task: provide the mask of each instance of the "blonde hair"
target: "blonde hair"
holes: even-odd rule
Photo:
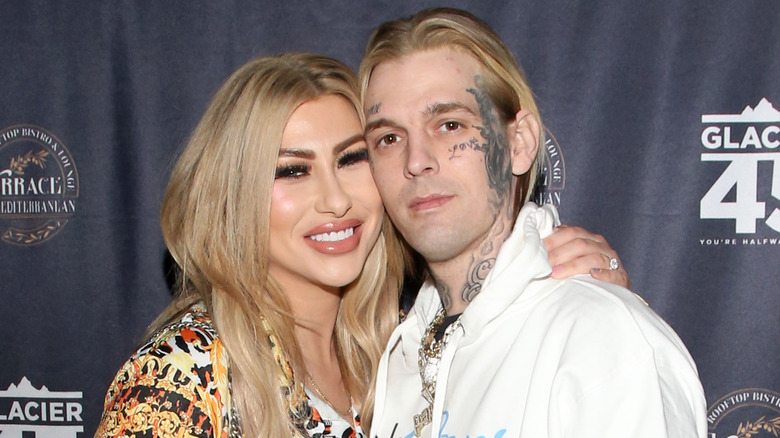
[[[341,62],[323,56],[299,53],[256,59],[239,68],[216,93],[174,168],[162,205],[161,222],[164,237],[169,250],[181,271],[176,299],[153,325],[157,327],[198,300],[205,303],[228,354],[234,402],[241,418],[241,426],[246,436],[286,436],[294,426],[277,379],[278,366],[272,355],[262,321],[266,321],[278,338],[296,375],[300,377],[305,370],[300,349],[294,334],[295,319],[284,291],[268,274],[269,256],[268,252],[271,194],[283,131],[290,116],[301,104],[324,95],[342,96],[355,107],[357,116],[364,121],[356,90],[355,74]],[[359,413],[373,407],[373,390],[369,385],[386,340],[397,322],[399,269],[392,261],[388,264],[383,232],[368,257],[359,278],[345,288],[334,331],[343,379]]]
[[[451,48],[462,51],[474,57],[482,66],[485,91],[505,123],[512,121],[521,109],[527,110],[535,117],[542,133],[541,118],[530,88],[520,67],[512,53],[495,32],[484,22],[466,11],[450,8],[436,8],[423,10],[408,18],[383,23],[371,34],[359,71],[359,79],[361,99],[365,98],[372,70],[381,63],[399,59],[417,52],[443,48]],[[527,173],[518,178],[514,203],[515,214],[530,199],[538,173],[544,148],[544,138],[541,134],[536,160]]]

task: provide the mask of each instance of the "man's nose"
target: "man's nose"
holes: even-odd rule
[[[405,171],[407,177],[416,177],[431,173],[437,173],[439,169],[439,164],[433,147],[432,140],[427,134],[419,134],[412,136],[410,135],[406,153],[406,165]]]

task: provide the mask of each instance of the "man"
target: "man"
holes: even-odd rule
[[[371,38],[359,73],[367,119],[366,135],[373,173],[390,218],[404,239],[426,262],[428,280],[421,290],[410,313],[391,338],[379,369],[372,435],[379,437],[471,437],[706,436],[705,400],[694,362],[675,333],[637,297],[623,288],[584,277],[555,280],[542,243],[558,220],[555,209],[527,204],[543,144],[541,120],[528,85],[510,51],[487,25],[464,11],[439,9],[423,11],[408,19],[382,24]]]

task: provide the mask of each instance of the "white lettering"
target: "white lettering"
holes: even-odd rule
[[[740,144],[740,149],[746,149],[749,145],[757,149],[761,149],[761,143],[757,132],[755,126],[748,126],[744,136]]]
[[[5,196],[18,196],[55,194],[59,195],[62,194],[62,177],[46,177],[25,179],[21,177],[15,177],[13,178],[0,178],[0,195]]]
[[[81,422],[82,420],[81,415],[82,411],[82,407],[80,403],[71,402],[66,403],[67,411],[67,421],[69,422],[76,421]]]
[[[708,246],[729,245],[737,245],[737,239],[733,238],[710,238],[706,239],[699,239],[702,246]]]
[[[51,402],[49,407],[50,409],[50,421],[64,421],[64,402]]]
[[[739,143],[738,143],[731,141],[731,126],[727,126],[723,128],[723,134],[724,140],[723,145],[724,149],[735,149],[739,148]]]
[[[21,406],[19,402],[15,400],[12,404],[11,409],[8,416],[8,419],[11,420],[15,419],[24,420],[24,414]]]
[[[19,128],[15,128],[7,131],[0,134],[0,144],[11,139],[17,138],[20,134],[20,130]]]
[[[39,408],[38,403],[34,402],[28,402],[25,406],[25,413],[27,420],[37,421],[40,417],[36,414],[31,413],[31,408]]]
[[[739,149],[746,150],[749,146],[756,150],[767,149],[777,149],[780,145],[780,128],[776,125],[769,125],[760,130],[760,135],[758,126],[752,125],[748,125],[741,137],[739,143],[735,140],[740,137],[738,133],[732,131],[733,126],[722,126],[712,125],[704,128],[701,134],[701,142],[703,147],[710,150],[715,150],[720,148],[727,149]]]
[[[751,234],[756,232],[756,222],[760,219],[766,219],[765,224],[774,230],[780,232],[780,208],[775,208],[767,219],[765,202],[758,200],[758,161],[773,161],[774,169],[771,196],[780,200],[780,153],[705,153],[701,155],[701,161],[724,161],[731,162],[701,199],[700,204],[700,219],[735,219],[735,231],[739,234]],[[724,201],[733,188],[737,198],[733,201]]]
[[[761,135],[761,141],[765,148],[774,149],[780,146],[780,141],[777,134],[780,133],[780,128],[777,126],[769,126],[764,129]],[[770,140],[769,135],[774,135],[775,140]]]
[[[724,400],[715,407],[711,409],[711,413],[708,416],[708,422],[713,424],[717,418],[727,410],[730,406],[728,400]]]
[[[16,399],[12,404],[8,416],[0,415],[0,420],[18,420],[30,422],[83,422],[81,415],[83,408],[81,403],[73,401],[29,401],[23,404]]]
[[[705,148],[714,150],[719,148],[722,144],[722,138],[720,135],[720,128],[716,126],[709,126],[703,130],[701,137],[702,144]]]

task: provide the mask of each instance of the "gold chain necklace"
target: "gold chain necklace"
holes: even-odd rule
[[[421,432],[424,427],[432,422],[432,411],[436,388],[436,381],[438,374],[442,353],[451,335],[459,324],[459,318],[447,327],[441,339],[437,341],[435,335],[445,316],[445,310],[442,308],[427,327],[423,335],[421,343],[418,352],[418,366],[422,382],[422,388],[421,392],[428,404],[421,412],[413,417],[416,437],[421,437]]]
[[[337,408],[327,398],[322,392],[310,374],[307,371],[306,375],[308,382],[310,386],[315,392],[322,401],[330,407],[340,416],[351,424],[353,423],[353,415],[351,414],[352,400],[345,386],[345,391],[347,391],[348,398],[350,399],[350,406],[348,410],[344,411]]]

